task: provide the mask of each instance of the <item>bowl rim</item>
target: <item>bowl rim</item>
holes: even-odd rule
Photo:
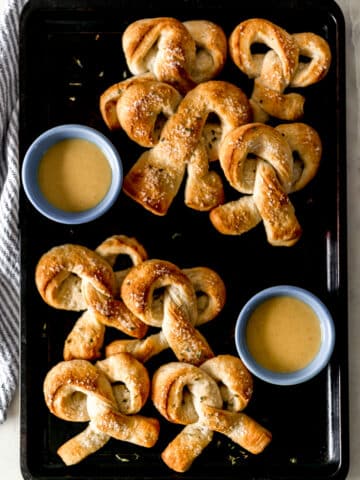
[[[66,123],[47,129],[35,138],[28,148],[23,157],[21,172],[22,185],[28,199],[35,208],[44,216],[58,223],[69,224],[81,224],[89,222],[98,218],[111,208],[121,191],[123,179],[123,169],[121,157],[118,151],[110,139],[97,129],[83,124],[75,123]],[[39,163],[46,150],[59,141],[64,140],[69,138],[81,138],[94,143],[102,150],[108,160],[112,173],[112,178],[109,189],[106,194],[100,202],[92,208],[76,212],[68,212],[52,205],[44,196],[39,188],[38,184],[34,179]]]
[[[328,363],[333,352],[335,343],[335,327],[332,315],[327,307],[321,299],[309,290],[296,286],[283,284],[266,288],[253,295],[243,306],[237,318],[235,329],[235,341],[237,352],[250,372],[262,380],[268,383],[285,386],[296,385],[307,381],[316,376]],[[308,304],[316,313],[320,322],[322,340],[319,351],[312,361],[302,369],[288,373],[274,372],[258,364],[251,354],[247,346],[245,335],[246,326],[251,314],[257,306],[264,301],[275,296],[292,296],[301,300]]]

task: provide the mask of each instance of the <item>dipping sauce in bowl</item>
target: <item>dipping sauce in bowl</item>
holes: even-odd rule
[[[333,321],[330,313],[326,306],[314,295],[310,292],[294,286],[283,285],[263,290],[249,300],[241,311],[236,325],[235,334],[236,345],[239,355],[252,373],[267,382],[282,385],[288,385],[300,383],[310,379],[322,370],[328,362],[334,348],[335,331]]]
[[[47,130],[32,143],[25,155],[22,167],[22,182],[27,197],[37,210],[47,217],[60,223],[71,224],[86,223],[99,217],[111,207],[120,193],[123,178],[122,171],[122,164],[119,153],[109,139],[100,132],[84,125],[72,124],[66,124]]]
[[[38,176],[40,188],[46,198],[51,204],[60,209],[71,212],[87,210],[97,205],[105,196],[110,187],[112,174],[109,163],[105,155],[97,145],[87,140],[79,138],[69,138],[61,141],[53,145],[46,151],[39,164]]]

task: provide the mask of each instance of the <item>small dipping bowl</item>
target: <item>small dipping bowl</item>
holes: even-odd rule
[[[117,150],[107,137],[100,132],[88,126],[77,124],[65,124],[49,129],[36,138],[29,148],[24,156],[21,173],[23,187],[28,198],[35,208],[46,217],[56,222],[66,224],[80,224],[92,221],[104,214],[113,205],[119,194],[122,186],[123,176],[122,164],[120,156]],[[58,142],[69,139],[81,139],[94,143],[102,152],[108,161],[111,171],[111,182],[106,194],[94,207],[79,211],[66,211],[56,207],[47,200],[39,187],[38,172],[40,162],[47,150]]]
[[[308,381],[319,373],[328,363],[334,349],[335,337],[335,331],[333,319],[328,309],[320,299],[310,292],[304,289],[298,287],[287,285],[280,285],[265,289],[254,295],[243,307],[238,317],[235,330],[235,341],[237,350],[240,357],[251,373],[266,382],[273,384],[286,386],[299,384]],[[289,372],[279,372],[270,370],[261,365],[254,357],[249,349],[247,341],[247,328],[249,320],[256,309],[264,302],[272,298],[281,296],[291,297],[303,302],[312,309],[319,321],[320,329],[320,343],[319,350],[308,364],[303,368]]]

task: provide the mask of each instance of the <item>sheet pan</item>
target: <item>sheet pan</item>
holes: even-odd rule
[[[347,301],[345,103],[344,91],[345,73],[344,21],[340,10],[333,1],[290,0],[241,2],[196,0],[169,2],[112,0],[102,1],[83,0],[57,1],[31,0],[23,11],[20,28],[20,159],[35,137],[48,128],[63,123],[83,123],[103,131],[119,149],[126,173],[140,152],[121,132],[109,132],[101,119],[98,107],[99,95],[108,87],[128,74],[121,46],[121,34],[129,23],[142,17],[172,16],[182,20],[204,18],[215,21],[229,34],[236,25],[246,18],[263,17],[275,22],[290,32],[312,31],[326,37],[332,50],[332,65],[328,76],[318,84],[307,88],[304,120],[317,130],[323,142],[323,154],[319,175],[303,190],[291,196],[304,231],[299,243],[289,248],[275,248],[268,245],[261,225],[240,237],[222,236],[213,229],[206,214],[187,209],[180,191],[166,217],[155,217],[141,208],[123,194],[111,211],[99,220],[80,226],[66,226],[54,223],[37,213],[21,192],[20,211],[22,276],[21,343],[21,462],[24,479],[165,479],[169,478],[208,479],[345,479],[348,466]],[[150,256],[169,260],[183,268],[199,265],[209,266],[221,275],[227,287],[227,304],[220,316],[201,330],[217,353],[235,353],[234,326],[239,310],[252,294],[268,286],[287,283],[307,288],[322,298],[334,316],[337,337],[334,354],[327,368],[311,381],[294,387],[271,386],[255,379],[255,391],[247,412],[274,433],[271,445],[259,456],[249,454],[219,434],[186,474],[175,474],[161,462],[160,453],[179,429],[163,421],[159,442],[151,451],[111,440],[105,447],[76,466],[66,467],[56,453],[57,448],[85,426],[59,420],[49,413],[43,399],[42,384],[47,371],[62,358],[63,342],[77,317],[73,312],[56,311],[44,304],[35,288],[34,271],[39,256],[54,245],[71,242],[94,248],[106,238],[117,233],[135,236],[147,249]],[[240,86],[247,94],[251,93],[252,82],[233,66],[228,64],[220,76]],[[150,371],[173,356],[168,352],[148,364]],[[107,332],[107,342],[115,336],[115,332]],[[145,412],[156,414],[149,404]]]

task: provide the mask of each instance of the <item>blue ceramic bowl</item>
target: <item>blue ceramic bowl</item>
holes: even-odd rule
[[[67,224],[80,224],[92,221],[104,214],[113,205],[119,194],[122,186],[123,176],[122,164],[120,156],[117,150],[107,137],[98,131],[90,127],[78,124],[65,124],[50,129],[41,134],[31,145],[27,151],[23,160],[21,175],[23,187],[29,200],[38,211],[48,218],[56,222]],[[112,180],[108,191],[104,198],[93,208],[77,212],[68,212],[55,207],[49,203],[40,190],[38,182],[38,169],[39,163],[45,152],[53,145],[64,139],[77,138],[89,141],[97,145],[102,151],[108,160],[112,173]]]
[[[302,383],[312,378],[320,372],[328,363],[334,349],[335,337],[335,331],[333,319],[329,311],[320,299],[310,292],[298,287],[287,285],[281,285],[279,286],[271,287],[259,292],[248,301],[242,309],[238,317],[235,330],[235,338],[236,346],[239,356],[252,374],[266,382],[278,385],[293,385]],[[248,320],[255,309],[263,302],[273,297],[279,296],[291,296],[304,302],[311,307],[319,319],[321,332],[321,343],[320,348],[316,356],[305,368],[289,373],[279,373],[269,370],[258,364],[249,351],[246,340],[246,331]]]

